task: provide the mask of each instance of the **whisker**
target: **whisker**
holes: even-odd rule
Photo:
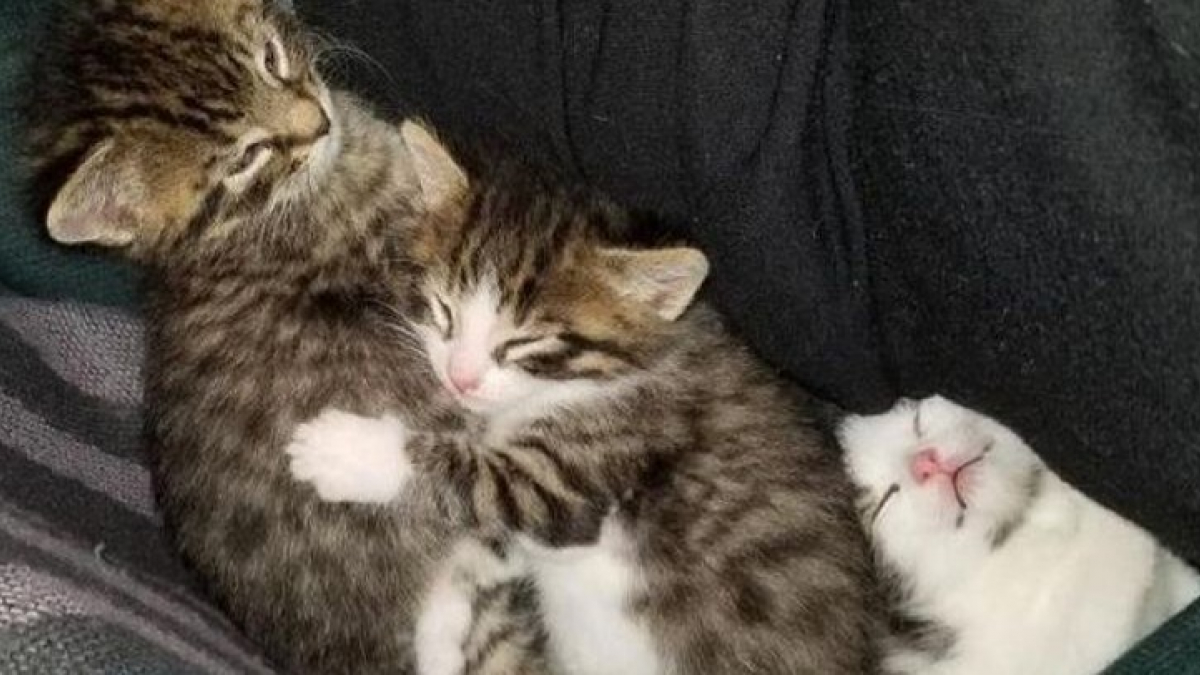
[[[878,519],[887,503],[901,490],[899,484],[892,484],[880,500],[872,512],[869,523],[873,526]]]
[[[983,451],[985,452],[959,466],[951,475],[951,484],[954,492],[955,498],[961,510],[965,510],[967,507],[965,500],[961,493],[958,483],[958,478],[961,472],[983,460],[987,450]],[[991,449],[989,444],[987,449]]]
[[[365,51],[352,43],[338,38],[324,31],[315,31],[314,36],[318,43],[314,56],[314,60],[323,70],[326,65],[331,63],[335,66],[341,66],[347,61],[351,61],[365,64],[386,80],[391,85],[397,84],[389,71],[382,63]],[[334,61],[339,57],[350,57],[342,61]]]

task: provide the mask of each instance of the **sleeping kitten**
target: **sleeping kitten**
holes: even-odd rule
[[[330,405],[366,414],[399,408],[418,421],[442,414],[447,401],[395,328],[392,310],[411,275],[406,238],[443,198],[442,186],[421,182],[414,170],[431,139],[420,127],[391,128],[346,95],[330,93],[315,70],[313,46],[291,16],[260,0],[92,0],[61,9],[57,44],[43,55],[34,99],[32,141],[40,181],[47,192],[47,230],[59,243],[109,246],[144,265],[148,273],[148,438],[161,504],[178,547],[229,613],[289,673],[412,673],[415,610],[457,530],[424,492],[409,489],[402,504],[387,509],[327,504],[291,479],[283,449],[298,423]],[[492,596],[507,598],[497,610],[531,604],[530,593],[500,582]]]
[[[510,176],[469,183],[448,153],[423,167],[430,182],[452,186],[454,193],[412,249],[422,280],[408,312],[433,374],[473,423],[453,432],[393,416],[374,418],[329,409],[301,429],[290,448],[295,474],[331,500],[379,499],[394,485],[395,457],[404,457],[402,492],[431,483],[454,492],[482,540],[507,543],[534,573],[555,666],[572,675],[850,674],[869,672],[873,663],[872,587],[868,551],[854,513],[852,494],[837,457],[815,429],[812,409],[727,334],[715,314],[692,301],[708,270],[704,255],[692,248],[633,249],[613,242],[610,234],[623,228],[623,215],[606,202]],[[467,608],[444,615],[424,614],[439,628],[418,633],[442,638],[419,646],[424,675],[452,675],[462,660],[454,654]],[[428,605],[453,606],[454,588],[443,584]],[[360,442],[353,450],[324,441],[351,435]],[[459,549],[466,565],[472,550]]]
[[[1083,496],[1053,475],[1018,437],[997,422],[936,396],[919,402],[903,402],[884,415],[848,418],[841,431],[849,473],[864,492],[863,511],[881,565],[892,574],[900,612],[886,662],[890,673],[909,675],[1093,675],[1137,641],[1198,596],[1200,588],[1196,573],[1158,545],[1143,531]]]

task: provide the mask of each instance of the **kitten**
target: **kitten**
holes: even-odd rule
[[[330,92],[315,69],[314,47],[290,15],[260,0],[94,0],[62,8],[55,45],[43,53],[33,99],[31,141],[40,186],[47,190],[47,229],[57,242],[111,247],[145,266],[148,278],[147,435],[162,508],[179,549],[236,622],[290,673],[412,673],[416,602],[435,577],[437,561],[449,554],[456,528],[428,495],[414,489],[394,508],[326,504],[291,479],[283,450],[297,423],[332,405],[368,415],[396,408],[421,421],[441,414],[440,391],[395,330],[392,314],[412,270],[405,253],[414,226],[443,200],[443,186],[420,181],[415,170],[432,138],[416,124],[393,129],[348,96]]]
[[[508,544],[534,574],[555,668],[570,674],[831,674],[869,672],[873,663],[872,585],[868,550],[854,512],[853,494],[835,453],[814,427],[812,408],[728,335],[712,311],[692,301],[708,270],[704,255],[692,248],[629,249],[612,240],[624,227],[624,216],[606,201],[511,175],[469,183],[448,153],[424,167],[429,181],[457,187],[413,247],[422,282],[407,313],[437,379],[473,423],[463,430],[446,431],[404,418],[352,415],[331,408],[303,427],[289,448],[298,477],[332,500],[378,499],[379,477],[396,471],[385,455],[405,457],[404,489],[433,483],[455,493],[481,539]],[[427,652],[425,675],[452,675],[460,658]],[[326,439],[351,434],[370,452],[337,451]],[[454,650],[455,638],[425,648]],[[385,430],[403,429],[403,445]],[[454,629],[429,632],[453,637]]]
[[[1200,588],[1196,573],[1155,543],[1147,533],[1095,503],[1058,479],[1014,433],[991,419],[936,396],[919,402],[904,401],[883,415],[848,418],[841,431],[849,472],[864,494],[862,508],[881,565],[892,574],[899,611],[886,663],[890,673],[933,675],[1089,675],[1097,673],[1139,639],[1198,596]]]

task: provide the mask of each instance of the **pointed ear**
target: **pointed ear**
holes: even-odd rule
[[[139,176],[132,157],[120,152],[113,139],[107,139],[96,146],[58,192],[49,208],[46,224],[50,237],[61,244],[90,244],[119,247],[129,244],[134,238],[140,224],[147,191]]]
[[[703,253],[694,248],[679,247],[673,248],[640,250],[611,248],[603,250],[601,255],[612,274],[614,288],[623,294],[648,305],[664,320],[673,321],[687,309],[707,275],[709,263]]]
[[[423,125],[411,120],[405,120],[401,127],[401,135],[410,153],[427,209],[436,209],[462,194],[467,189],[468,181],[465,173],[455,161],[445,147]]]

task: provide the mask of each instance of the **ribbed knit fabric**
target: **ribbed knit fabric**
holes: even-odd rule
[[[1146,639],[1129,653],[1106,671],[1103,675],[1200,675],[1200,602],[1197,602]]]

